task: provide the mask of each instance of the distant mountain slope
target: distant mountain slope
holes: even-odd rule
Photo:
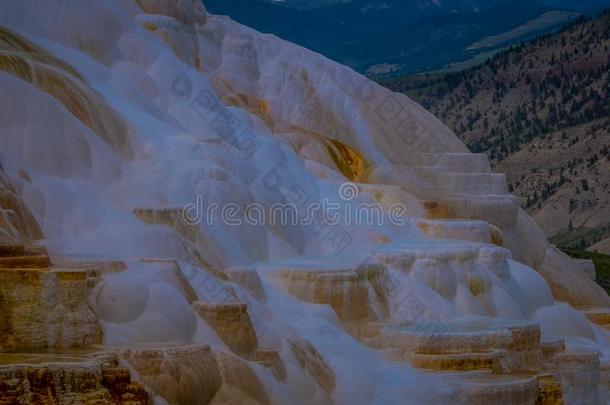
[[[571,10],[582,11],[594,11],[592,12],[600,11],[608,6],[608,1],[604,0],[538,0],[541,4],[554,7],[558,7],[567,9]]]
[[[470,45],[489,36],[502,35],[550,11],[571,10],[588,11],[593,5],[569,0],[356,0],[349,1],[315,0],[309,2],[305,0],[206,0],[206,6],[212,13],[229,15],[238,22],[248,25],[262,32],[271,33],[309,48],[356,69],[374,75],[387,73],[396,74],[428,70],[441,67],[450,62],[467,59],[487,49],[466,50]],[[553,30],[564,24],[568,20],[559,18],[556,25],[550,24],[522,35],[507,36],[507,41],[493,45],[497,47],[520,42],[533,36]],[[594,0],[600,2],[610,5],[610,0]]]
[[[555,241],[566,246],[584,248],[610,236],[610,91],[610,13],[591,21],[580,21],[562,32],[499,54],[483,65],[458,73],[401,78],[384,82],[389,87],[409,93],[452,128],[474,152],[488,152],[497,170],[508,173],[511,189],[523,198],[523,203],[549,236],[555,236]]]
[[[466,50],[473,43],[488,36],[504,33],[529,21],[550,10],[531,0],[511,0],[485,8],[455,13],[442,13],[424,17],[412,24],[405,26],[397,31],[369,37],[360,42],[342,48],[339,59],[347,59],[350,55],[355,58],[353,64],[362,71],[379,61],[396,66],[396,70],[424,71],[440,67],[457,60],[466,59],[477,53]]]
[[[352,0],[259,0],[265,2],[271,4],[279,5],[290,8],[301,10],[308,10],[312,9],[325,7],[336,4],[341,3],[347,3]]]

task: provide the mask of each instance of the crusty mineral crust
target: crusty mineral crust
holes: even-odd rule
[[[39,268],[35,269],[0,269],[0,312],[3,321],[0,325],[0,351],[15,350],[28,350],[52,348],[84,347],[101,341],[101,332],[94,315],[88,304],[87,297],[87,272],[83,271]]]
[[[300,364],[315,381],[329,394],[330,394],[334,391],[336,384],[335,374],[315,347],[307,340],[296,337],[290,337],[285,339]]]
[[[0,365],[0,403],[5,404],[99,404],[148,405],[152,404],[152,398],[146,389],[140,384],[132,381],[130,371],[125,368],[119,367],[117,360],[105,361],[89,358],[85,358],[81,361],[65,362],[54,362],[34,364],[6,364]],[[4,363],[0,355],[0,364]]]
[[[206,323],[212,327],[227,346],[237,354],[246,355],[251,353],[257,348],[257,337],[248,312],[247,304],[243,303],[213,303],[193,302],[193,310],[204,319]]]

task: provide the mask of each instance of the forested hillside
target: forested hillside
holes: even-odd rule
[[[450,126],[473,151],[488,153],[496,169],[509,175],[510,189],[523,198],[523,206],[531,212],[549,236],[559,243],[578,248],[588,247],[610,236],[610,14],[606,13],[591,21],[582,19],[557,34],[543,37],[528,44],[514,47],[498,54],[484,64],[459,72],[404,77],[384,82],[385,86],[408,93]]]

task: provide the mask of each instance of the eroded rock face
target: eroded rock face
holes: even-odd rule
[[[137,348],[121,351],[120,355],[137,374],[138,380],[171,403],[188,404],[209,403],[219,390],[222,384],[222,379],[215,356],[207,345],[194,345],[190,346]]]
[[[6,253],[20,253],[19,247],[34,240],[43,238],[42,232],[36,220],[29,210],[24,205],[0,165],[0,248]],[[7,250],[11,246],[14,251]]]
[[[388,274],[384,265],[377,261],[371,260],[358,265],[327,265],[323,263],[306,263],[304,267],[285,265],[280,265],[268,273],[270,277],[277,281],[288,293],[304,301],[308,302],[331,305],[341,320],[348,321],[372,319],[385,315],[387,308],[387,300],[389,284]]]
[[[257,375],[252,369],[248,362],[236,356],[223,352],[212,351],[207,345],[188,345],[160,347],[136,348],[121,350],[120,355],[136,373],[140,381],[170,403],[183,404],[195,404],[250,403],[269,403],[268,396],[264,387]]]
[[[233,355],[222,352],[215,353],[223,383],[221,389],[216,395],[212,402],[213,404],[232,403],[248,403],[250,402],[264,404],[269,403],[269,398],[264,386],[247,362]]]
[[[83,347],[101,341],[101,333],[95,316],[88,305],[87,296],[87,272],[44,268],[45,269],[0,269],[0,312],[4,321],[0,329],[0,346],[3,351],[54,348]]]
[[[230,280],[238,284],[250,292],[253,296],[262,301],[266,301],[266,294],[259,275],[255,267],[235,266],[225,269],[225,273]]]
[[[600,381],[600,375],[599,358],[593,351],[583,351],[579,352],[563,352],[557,353],[550,357],[546,361],[549,370],[553,370],[556,380],[561,383],[563,395],[565,403],[572,403],[593,404],[600,400],[597,388]]]
[[[223,272],[220,270],[225,267],[226,263],[218,245],[208,234],[202,232],[196,224],[189,224],[184,217],[184,211],[179,208],[168,208],[156,209],[149,208],[134,210],[134,214],[142,221],[149,224],[165,225],[174,228],[182,238],[185,250],[193,262],[205,268],[216,276],[222,279],[227,279]]]
[[[36,220],[20,199],[0,166],[0,352],[76,348],[83,348],[101,341],[101,332],[96,319],[88,304],[87,297],[89,271],[83,268],[58,268],[53,266],[45,249],[31,246],[37,239],[42,238],[41,230]],[[19,369],[19,379],[29,380],[39,373],[45,382],[62,367],[52,369],[34,370]],[[24,172],[21,176],[23,181],[31,181]],[[2,36],[4,43],[14,37]],[[27,395],[44,395],[33,392]],[[27,394],[12,392],[18,396]],[[81,375],[81,371],[75,370],[74,373]]]
[[[535,378],[517,379],[506,377],[500,377],[490,376],[482,381],[467,383],[460,386],[461,390],[461,400],[467,403],[478,404],[495,403],[504,405],[515,404],[536,404],[538,399],[538,385]]]
[[[538,403],[545,405],[562,405],[564,404],[562,388],[561,385],[553,375],[540,375],[537,377],[539,388]]]
[[[298,361],[301,365],[326,393],[331,394],[335,388],[336,382],[334,373],[315,347],[309,342],[307,340],[295,337],[286,338],[286,342],[293,352]]]
[[[61,404],[75,403],[92,404],[105,403],[109,404],[152,405],[152,400],[151,396],[142,385],[132,382],[129,370],[118,366],[118,361],[106,355],[104,360],[90,359],[76,359],[71,361],[41,363],[37,364],[6,364],[0,365],[0,403],[28,403]],[[33,354],[31,359],[26,357],[19,359],[28,362],[36,359]]]
[[[257,362],[267,368],[270,369],[276,379],[282,382],[286,380],[286,370],[284,362],[279,354],[276,350],[264,349],[257,349],[254,353],[252,357],[253,361]]]
[[[237,353],[243,355],[251,354],[257,347],[257,339],[256,334],[248,313],[248,309],[246,303],[213,303],[193,302],[193,310],[212,327],[227,346]]]
[[[367,303],[367,290],[358,275],[351,269],[332,270],[316,269],[310,271],[299,269],[282,269],[272,276],[279,279],[282,286],[290,294],[306,302],[331,305],[340,319],[362,319],[367,317],[370,313]]]

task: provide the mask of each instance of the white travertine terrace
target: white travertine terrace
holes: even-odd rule
[[[235,23],[227,17],[209,15],[199,0],[7,0],[0,2],[0,352],[0,402],[88,403],[98,400],[115,403],[389,404],[398,403],[598,404],[607,401],[610,384],[610,297],[595,283],[589,263],[576,262],[554,248],[507,190],[505,176],[493,173],[485,155],[471,154],[450,130],[420,106],[315,53]],[[258,207],[264,212],[285,202],[313,204],[328,201],[348,210],[359,204],[380,205],[385,223],[345,221],[319,228],[282,222],[234,223],[222,217],[221,207]],[[385,211],[401,203],[403,223],[388,222]],[[338,193],[346,183],[354,188],[348,198]]]

